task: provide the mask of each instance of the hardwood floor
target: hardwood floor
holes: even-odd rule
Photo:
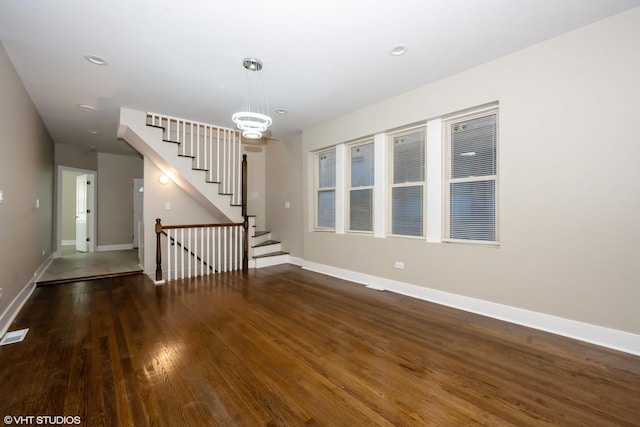
[[[290,266],[275,266],[248,273],[229,273],[156,287],[144,276],[127,276],[37,288],[11,329],[31,328],[24,342],[0,347],[0,413],[4,416],[81,416],[83,426],[207,426],[365,426],[557,425],[578,426],[640,426],[640,358],[611,350],[390,293],[381,292]]]

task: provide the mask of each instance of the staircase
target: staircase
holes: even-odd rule
[[[174,182],[189,194],[214,216],[227,219],[229,223],[238,224],[248,220],[248,246],[249,268],[260,268],[288,262],[288,253],[282,251],[281,242],[272,239],[271,233],[267,231],[256,231],[255,216],[248,215],[243,211],[242,143],[240,133],[235,130],[168,116],[121,108],[118,137],[125,140],[144,156],[152,161],[160,169],[171,175]],[[145,230],[153,230],[152,224],[146,224]],[[188,242],[180,242],[184,246]]]
[[[272,239],[270,231],[254,231],[251,239],[250,256],[253,260],[254,268],[258,268],[287,263],[289,253],[281,251],[281,242]]]

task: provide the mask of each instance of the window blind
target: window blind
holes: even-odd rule
[[[403,186],[392,188],[392,233],[398,235],[423,236],[423,186]]]
[[[425,134],[423,130],[417,131],[416,130],[397,135],[392,138],[392,152],[393,164],[391,198],[391,234],[413,236],[424,236],[424,192],[425,170]]]
[[[353,231],[373,231],[373,196],[374,174],[374,143],[367,143],[351,147],[350,152],[350,170],[349,215],[349,229]]]
[[[321,228],[335,228],[335,196],[336,174],[336,155],[335,151],[330,151],[318,154],[318,179],[317,202],[317,211],[316,216],[317,226]]]
[[[496,196],[498,119],[497,112],[493,111],[455,120],[448,124],[448,237],[454,239],[484,241],[497,241],[496,224]]]

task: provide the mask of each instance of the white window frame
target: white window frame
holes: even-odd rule
[[[346,175],[345,183],[346,181],[346,219],[347,231],[351,233],[370,234],[374,233],[376,221],[375,208],[376,204],[375,197],[375,184],[376,162],[375,158],[376,154],[376,148],[374,138],[369,138],[346,146],[347,150]],[[352,174],[352,160],[351,149],[371,144],[373,151],[373,181],[371,185],[354,187],[351,182]],[[351,191],[370,190],[372,199],[371,212],[371,230],[355,230],[351,229]]]
[[[443,220],[443,242],[452,243],[460,243],[492,246],[499,247],[499,180],[500,160],[499,151],[500,143],[499,120],[499,110],[498,105],[494,104],[489,106],[472,110],[462,114],[453,115],[443,119],[442,128],[443,126],[444,169],[443,192],[444,199]],[[488,175],[459,178],[451,178],[452,161],[451,150],[451,134],[450,130],[452,125],[492,114],[496,115],[496,168],[495,175]],[[450,237],[451,224],[450,217],[451,189],[451,184],[466,182],[482,182],[485,181],[494,181],[494,210],[495,214],[494,233],[495,240],[491,241],[483,240],[457,239]]]
[[[387,205],[386,207],[388,219],[387,226],[387,236],[415,239],[425,239],[427,231],[427,195],[426,191],[427,185],[427,133],[426,124],[422,124],[403,128],[393,132],[387,133],[387,151],[388,155],[387,170],[388,182],[387,199]],[[399,183],[394,183],[394,138],[407,134],[412,134],[418,132],[422,132],[424,136],[425,164],[423,165],[424,169],[424,180],[411,182]],[[403,187],[422,187],[422,235],[393,234],[393,189]]]
[[[336,176],[334,182],[336,183],[331,187],[320,187],[320,164],[321,156],[325,155],[328,153],[334,153],[337,157],[336,147],[331,147],[330,149],[326,149],[315,153],[314,158],[314,198],[313,202],[314,212],[313,219],[314,217],[314,231],[330,231],[334,232],[336,229],[337,213],[334,209],[334,227],[323,227],[319,225],[319,193],[325,191],[334,191],[334,203],[337,203],[337,197],[338,195],[336,191],[338,182],[337,177],[338,171],[336,166]]]

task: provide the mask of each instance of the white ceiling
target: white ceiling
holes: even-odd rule
[[[151,111],[233,128],[231,115],[241,107],[245,81],[242,59],[251,56],[264,61],[263,75],[273,122],[271,137],[282,139],[305,128],[466,69],[606,17],[640,5],[639,0],[197,0],[0,0],[0,38],[55,142],[98,148],[99,152],[126,153],[130,151],[124,142],[115,140],[120,106]],[[108,66],[96,66],[83,59],[86,54],[102,55],[108,62]],[[397,58],[388,53],[397,43],[409,47],[406,54]],[[75,106],[88,103],[98,110],[93,113],[82,112]],[[279,108],[290,111],[286,116],[273,114]],[[89,134],[88,129],[99,130],[99,135]]]

